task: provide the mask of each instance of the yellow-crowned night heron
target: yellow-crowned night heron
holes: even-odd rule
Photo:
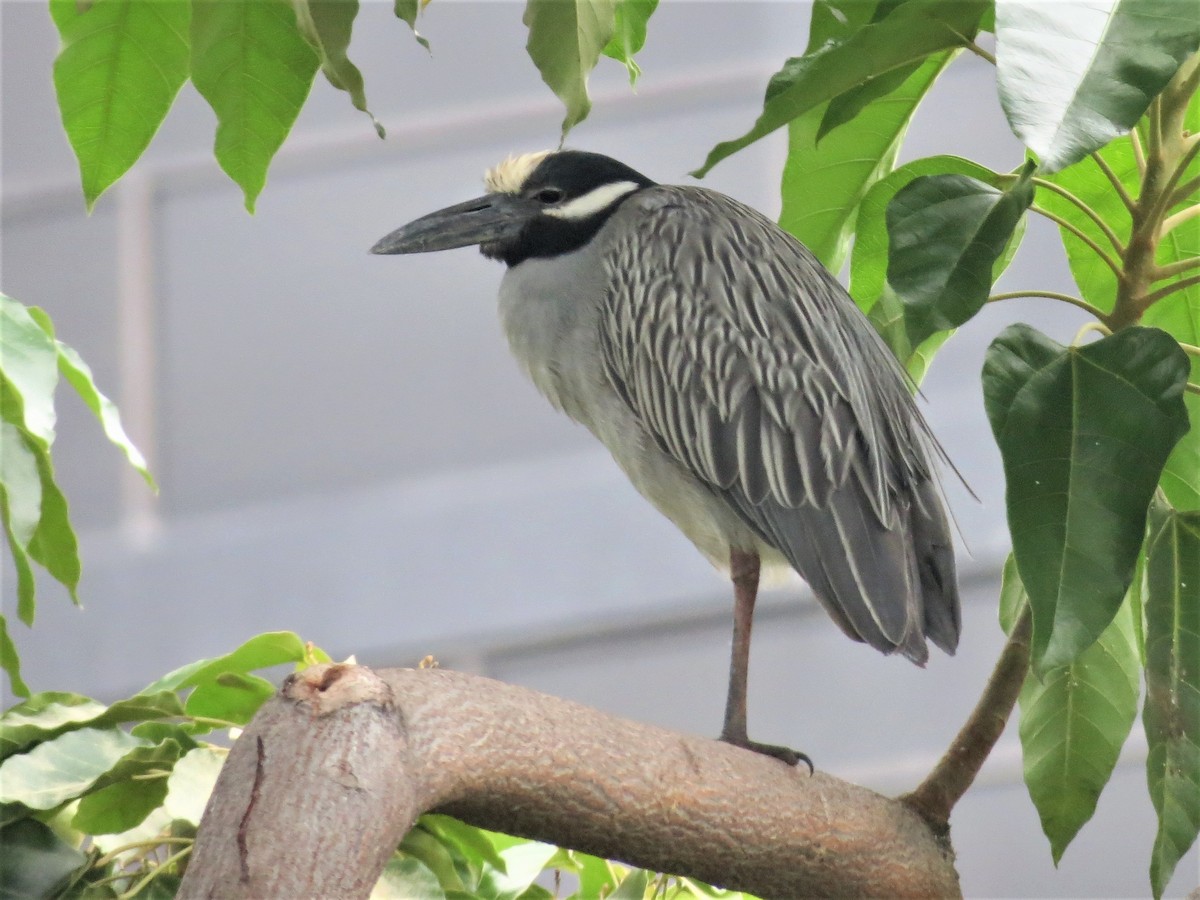
[[[613,158],[585,152],[561,151],[514,156],[486,173],[487,195],[420,218],[379,240],[371,252],[382,254],[426,252],[473,245],[507,265],[499,296],[500,316],[515,355],[549,402],[594,432],[642,494],[677,525],[715,565],[729,568],[735,592],[734,634],[723,740],[795,763],[805,755],[747,739],[746,686],[750,633],[760,565],[792,567],[804,578],[835,622],[849,637],[923,665],[928,656],[926,638],[951,654],[958,643],[960,616],[951,539],[930,459],[937,446],[914,404],[898,363],[839,283],[804,246],[761,214],[723,195],[700,187],[659,185]]]

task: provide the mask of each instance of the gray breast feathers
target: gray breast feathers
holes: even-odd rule
[[[897,649],[920,662],[926,657],[923,633],[950,650],[958,640],[958,608],[949,535],[928,457],[936,446],[909,393],[900,366],[843,289],[809,251],[760,214],[724,196],[700,188],[663,186],[643,190],[626,202],[605,231],[612,235],[603,258],[609,282],[599,321],[604,362],[610,381],[661,447],[724,498],[755,531],[787,556],[846,632],[887,652]]]

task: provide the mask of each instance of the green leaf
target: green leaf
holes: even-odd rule
[[[887,208],[886,220],[889,239],[887,280],[904,305],[904,321],[909,343],[915,347],[937,332],[960,326],[982,309],[991,289],[995,264],[1004,251],[1033,197],[1032,163],[1008,190],[1002,192],[983,182],[953,173],[918,177],[897,192]]]
[[[850,293],[917,384],[921,383],[936,352],[953,332],[947,331],[932,335],[915,348],[911,346],[905,321],[906,308],[902,300],[887,283],[888,237],[886,219],[888,206],[896,193],[921,176],[954,174],[968,176],[998,188],[1007,178],[968,160],[950,156],[936,156],[915,161],[902,166],[871,186],[859,208],[851,264]],[[1025,227],[1023,218],[993,269],[993,280],[1006,268],[1019,245]]]
[[[40,519],[27,547],[30,558],[42,565],[50,575],[66,587],[74,603],[79,606],[77,589],[81,574],[81,565],[76,537],[70,522],[66,498],[55,481],[52,461],[49,451],[42,450],[35,453],[41,493]]]
[[[4,294],[0,294],[0,380],[5,388],[0,397],[0,420],[21,428],[45,448],[53,442],[56,417],[53,398],[58,376],[57,356],[53,341],[42,329],[26,307]]]
[[[247,211],[253,212],[255,201],[264,186],[269,163],[289,133],[307,97],[320,64],[316,54],[296,29],[296,15],[288,0],[193,0],[191,28],[191,75],[194,85],[216,113],[218,124],[214,153],[223,170],[243,189]]]
[[[1072,839],[1092,816],[1101,791],[1108,782],[1136,716],[1140,679],[1140,665],[1130,604],[1125,602],[1098,640],[1079,655],[1071,665],[1050,670],[1041,679],[1030,672],[1020,692],[1020,734],[1025,764],[1025,781],[1038,813],[1056,865]],[[1006,591],[1019,596],[1021,588],[1014,571],[1006,567]],[[1017,606],[1025,600],[1017,596]]]
[[[79,694],[56,692],[42,692],[11,708],[0,717],[0,760],[39,742],[45,742],[68,731],[88,726],[99,728],[132,721],[142,721],[182,716],[184,711],[178,698],[173,692],[163,691],[155,693],[143,693],[107,706]]]
[[[1012,129],[1039,158],[1044,171],[1053,172],[1075,162],[1131,129],[1188,56],[1200,46],[1200,17],[1191,3],[1149,3],[1144,0],[1123,0],[1095,5],[1048,3],[1040,0],[996,0],[997,75],[1001,102]]]
[[[616,9],[616,0],[527,0],[523,21],[529,31],[526,49],[545,82],[564,104],[567,112],[562,124],[562,138],[589,114],[591,104],[587,90],[587,80],[601,53],[614,36]]]
[[[434,873],[442,889],[448,893],[452,891],[465,891],[467,887],[459,870],[455,864],[455,858],[448,845],[418,823],[417,827],[412,828],[401,842],[399,849],[403,853],[416,859]]]
[[[1174,340],[1157,329],[1131,327],[1087,346],[1064,348],[1027,325],[1013,325],[1000,334],[988,350],[983,372],[985,405],[1004,463],[1008,518],[1018,570],[1031,599],[1033,614],[1032,654],[1035,670],[1042,673],[1071,662],[1102,633],[1114,616],[1130,584],[1144,533],[1148,505],[1170,449],[1188,427],[1182,396],[1188,361]]]
[[[162,806],[172,818],[198,825],[227,755],[214,748],[202,746],[187,753],[175,764],[167,781],[168,791]]]
[[[97,388],[90,368],[73,348],[55,338],[53,326],[47,314],[38,307],[29,307],[30,315],[51,339],[56,350],[58,369],[97,418],[103,429],[107,438],[123,452],[127,460],[143,477],[152,489],[157,489],[143,456],[125,433],[116,405]]]
[[[932,0],[921,3],[905,3],[881,21],[860,28],[844,41],[832,43],[802,57],[790,59],[768,84],[761,116],[748,132],[735,140],[720,143],[710,151],[704,164],[693,175],[701,178],[718,162],[817,106],[896,70],[923,62],[928,56],[963,46],[963,38],[974,34],[980,17],[988,4],[966,0]]]
[[[616,0],[613,34],[611,38],[602,50],[603,54],[625,65],[628,71],[631,86],[635,85],[641,71],[634,59],[635,54],[641,51],[646,41],[648,20],[657,8],[658,0]]]
[[[817,132],[827,107],[818,107],[789,123],[789,151],[783,174],[780,225],[804,243],[831,271],[838,272],[844,263],[861,203],[871,187],[892,168],[909,123],[921,99],[953,56],[945,52],[929,59],[894,90],[863,109],[853,121],[822,139]]]
[[[23,547],[27,547],[36,532],[41,515],[42,493],[37,454],[33,440],[27,438],[27,432],[4,421],[0,421],[0,483],[5,493],[5,511],[12,535]]]
[[[0,766],[0,803],[17,802],[34,809],[48,810],[83,794],[127,753],[146,743],[116,728],[85,728],[71,731],[39,744],[27,752],[9,757]]]
[[[1147,696],[1142,716],[1148,741],[1147,778],[1150,795],[1158,816],[1158,828],[1151,857],[1150,878],[1155,897],[1161,896],[1175,868],[1200,833],[1200,512],[1159,509],[1157,503],[1152,513],[1148,560],[1148,591],[1145,603]]]
[[[466,858],[485,862],[503,872],[506,866],[504,858],[490,839],[491,833],[462,822],[450,816],[439,814],[427,814],[420,817],[421,826],[445,844],[454,848],[458,853]],[[515,839],[513,844],[524,843],[523,839]]]
[[[50,0],[50,10],[63,42],[54,66],[54,81],[64,127],[79,162],[84,195],[89,212],[99,196],[129,169],[148,146],[188,76],[188,36],[189,4],[184,0],[97,0],[87,12],[80,11],[75,0]]]
[[[414,857],[400,853],[394,853],[387,863],[381,876],[371,893],[370,900],[445,900],[446,895],[433,872],[419,860]]]
[[[186,711],[189,716],[216,719],[239,724],[247,724],[264,703],[274,695],[275,689],[271,682],[257,676],[236,672],[225,672],[212,679],[199,684],[187,699]]]
[[[322,71],[332,86],[348,93],[354,106],[369,116],[379,137],[384,139],[386,132],[367,107],[363,77],[360,71],[348,58],[347,51],[350,42],[353,24],[359,10],[359,0],[292,0],[299,32],[317,54]]]
[[[102,776],[82,798],[72,819],[72,827],[88,834],[111,834],[123,832],[140,824],[153,811],[162,805],[167,793],[167,774],[183,754],[182,746],[172,738],[155,746],[139,747],[124,756],[115,766]]]
[[[1002,579],[999,600],[999,621],[1003,631],[1006,635],[1010,634],[1017,621],[1022,609],[1027,604],[1027,595],[1017,569],[1014,555],[1010,552],[1006,558],[1002,571]]]
[[[17,696],[24,698],[29,698],[31,694],[29,687],[23,680],[20,673],[20,661],[18,652],[8,632],[6,616],[0,615],[0,668],[7,674],[12,692]]]
[[[33,898],[54,897],[88,861],[84,854],[64,841],[47,825],[32,819],[24,819],[0,828],[0,844],[4,849],[4,865],[0,867],[0,900],[29,900]]]
[[[429,52],[431,50],[429,41],[417,31],[416,23],[422,5],[421,0],[394,0],[394,13],[396,17],[408,24],[416,41]]]
[[[609,895],[608,900],[642,900],[645,896],[649,885],[650,873],[641,869],[634,869],[624,878],[611,895]]]
[[[225,673],[242,673],[287,663],[302,663],[305,658],[305,643],[293,632],[268,632],[251,638],[229,654],[217,658],[201,660],[182,667],[160,678],[142,690],[142,695],[162,691],[172,691],[214,682]]]

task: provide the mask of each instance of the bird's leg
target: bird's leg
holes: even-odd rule
[[[802,760],[813,770],[811,760],[804,754],[786,747],[755,742],[750,740],[747,733],[747,683],[752,621],[760,574],[760,560],[757,552],[732,548],[730,555],[731,580],[734,586],[734,626],[727,700],[724,723],[721,735],[721,741],[779,759],[793,766]]]

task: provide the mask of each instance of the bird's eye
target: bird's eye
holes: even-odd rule
[[[562,190],[555,188],[547,188],[540,191],[536,194],[536,199],[540,202],[546,204],[553,204],[562,200],[564,195]]]

